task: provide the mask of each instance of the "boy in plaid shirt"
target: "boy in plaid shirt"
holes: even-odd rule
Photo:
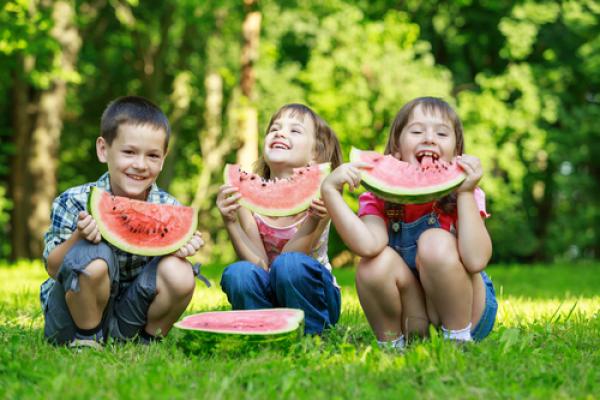
[[[108,171],[96,181],[69,189],[56,198],[52,206],[51,225],[44,238],[45,246],[43,257],[50,278],[42,284],[40,295],[45,317],[45,336],[51,343],[100,348],[107,337],[123,341],[137,338],[146,343],[166,335],[175,321],[180,317],[191,299],[195,285],[192,266],[185,258],[196,253],[203,244],[200,233],[196,232],[189,242],[174,254],[162,257],[145,257],[124,252],[103,241],[94,220],[85,210],[90,189],[94,186],[110,191],[114,195],[163,204],[178,204],[177,200],[166,192],[158,188],[155,182],[165,159],[170,132],[168,120],[159,108],[144,98],[129,96],[116,99],[108,105],[101,118],[101,136],[97,138],[96,148],[99,161],[107,164]]]

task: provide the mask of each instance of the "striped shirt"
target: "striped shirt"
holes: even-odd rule
[[[43,260],[46,267],[49,254],[59,245],[67,240],[77,228],[78,215],[82,211],[86,211],[89,194],[93,186],[110,191],[110,183],[108,171],[95,182],[88,183],[68,189],[56,198],[53,203],[51,213],[51,223],[49,229],[44,236],[44,245]],[[120,278],[121,285],[128,285],[141,271],[144,266],[150,261],[151,257],[136,255],[122,251],[109,244],[117,256],[119,263]],[[158,204],[167,204],[178,205],[179,203],[176,199],[153,183],[147,197],[147,202]],[[40,298],[42,305],[45,308],[50,290],[55,282],[53,278],[49,278],[41,285]]]

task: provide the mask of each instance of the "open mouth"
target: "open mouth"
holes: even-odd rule
[[[290,148],[287,144],[282,142],[277,141],[272,143],[271,142],[270,148],[273,149],[280,149],[289,150]]]
[[[135,175],[127,174],[127,177],[133,180],[140,181],[146,180],[148,178],[144,177]]]
[[[432,151],[426,150],[428,151],[421,151],[416,154],[416,158],[419,163],[421,164],[425,163],[428,164],[432,164],[438,160],[440,155]]]

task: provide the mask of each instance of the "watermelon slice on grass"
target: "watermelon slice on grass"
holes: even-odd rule
[[[254,173],[244,171],[238,164],[227,164],[224,170],[224,182],[229,185],[237,187],[241,195],[240,204],[245,207],[259,214],[267,216],[285,216],[294,215],[309,208],[312,201],[320,196],[320,187],[322,180],[330,173],[330,163],[322,163],[294,169],[293,175],[285,179],[266,180]]]
[[[237,350],[252,349],[265,346],[274,346],[278,348],[286,348],[298,341],[303,334],[304,328],[304,313],[301,309],[281,308],[272,309],[246,310],[205,312],[187,316],[173,325],[184,335],[180,342],[183,348],[191,352],[198,352],[218,350]]]
[[[197,224],[197,212],[191,207],[163,204],[156,204],[113,195],[106,191],[93,186],[88,199],[88,208],[97,225],[103,239],[120,249],[128,253],[146,256],[155,256],[169,254],[178,250],[187,243],[196,230]]]
[[[374,151],[364,151],[352,147],[350,155],[350,162],[361,161],[373,165],[373,169],[361,171],[362,184],[368,190],[385,200],[396,203],[409,204],[426,203],[440,198],[454,191],[465,179],[466,175],[460,166],[455,162],[448,163],[441,160],[431,163],[424,163],[420,166],[401,161],[390,155],[383,155]]]

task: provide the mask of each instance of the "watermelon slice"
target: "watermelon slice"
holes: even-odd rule
[[[226,164],[224,172],[224,180],[226,184],[237,187],[241,195],[240,204],[256,213],[267,216],[283,216],[294,215],[307,209],[310,205],[313,199],[318,198],[320,194],[320,187],[322,180],[330,173],[330,163],[323,163],[294,169],[293,175],[285,179],[265,180],[256,174],[242,170],[239,165]]]
[[[255,345],[272,344],[285,347],[295,342],[302,336],[304,328],[304,313],[301,309],[281,308],[273,309],[247,310],[204,312],[188,316],[173,325],[184,333],[183,346],[189,350],[202,350],[218,348],[233,349],[240,349]]]
[[[99,188],[93,187],[88,200],[88,208],[98,227],[103,238],[116,247],[128,253],[149,256],[163,255],[173,253],[187,243],[196,230],[197,222],[197,213],[193,208],[182,206],[150,203],[125,197],[115,196]]]
[[[453,162],[448,163],[441,160],[420,165],[414,165],[401,161],[390,155],[382,155],[374,151],[363,151],[352,147],[350,155],[350,162],[362,161],[372,165],[372,169],[362,171],[362,183],[365,188],[383,199],[391,202],[405,204],[426,203],[442,197],[450,193],[460,185],[467,176],[457,163]]]

